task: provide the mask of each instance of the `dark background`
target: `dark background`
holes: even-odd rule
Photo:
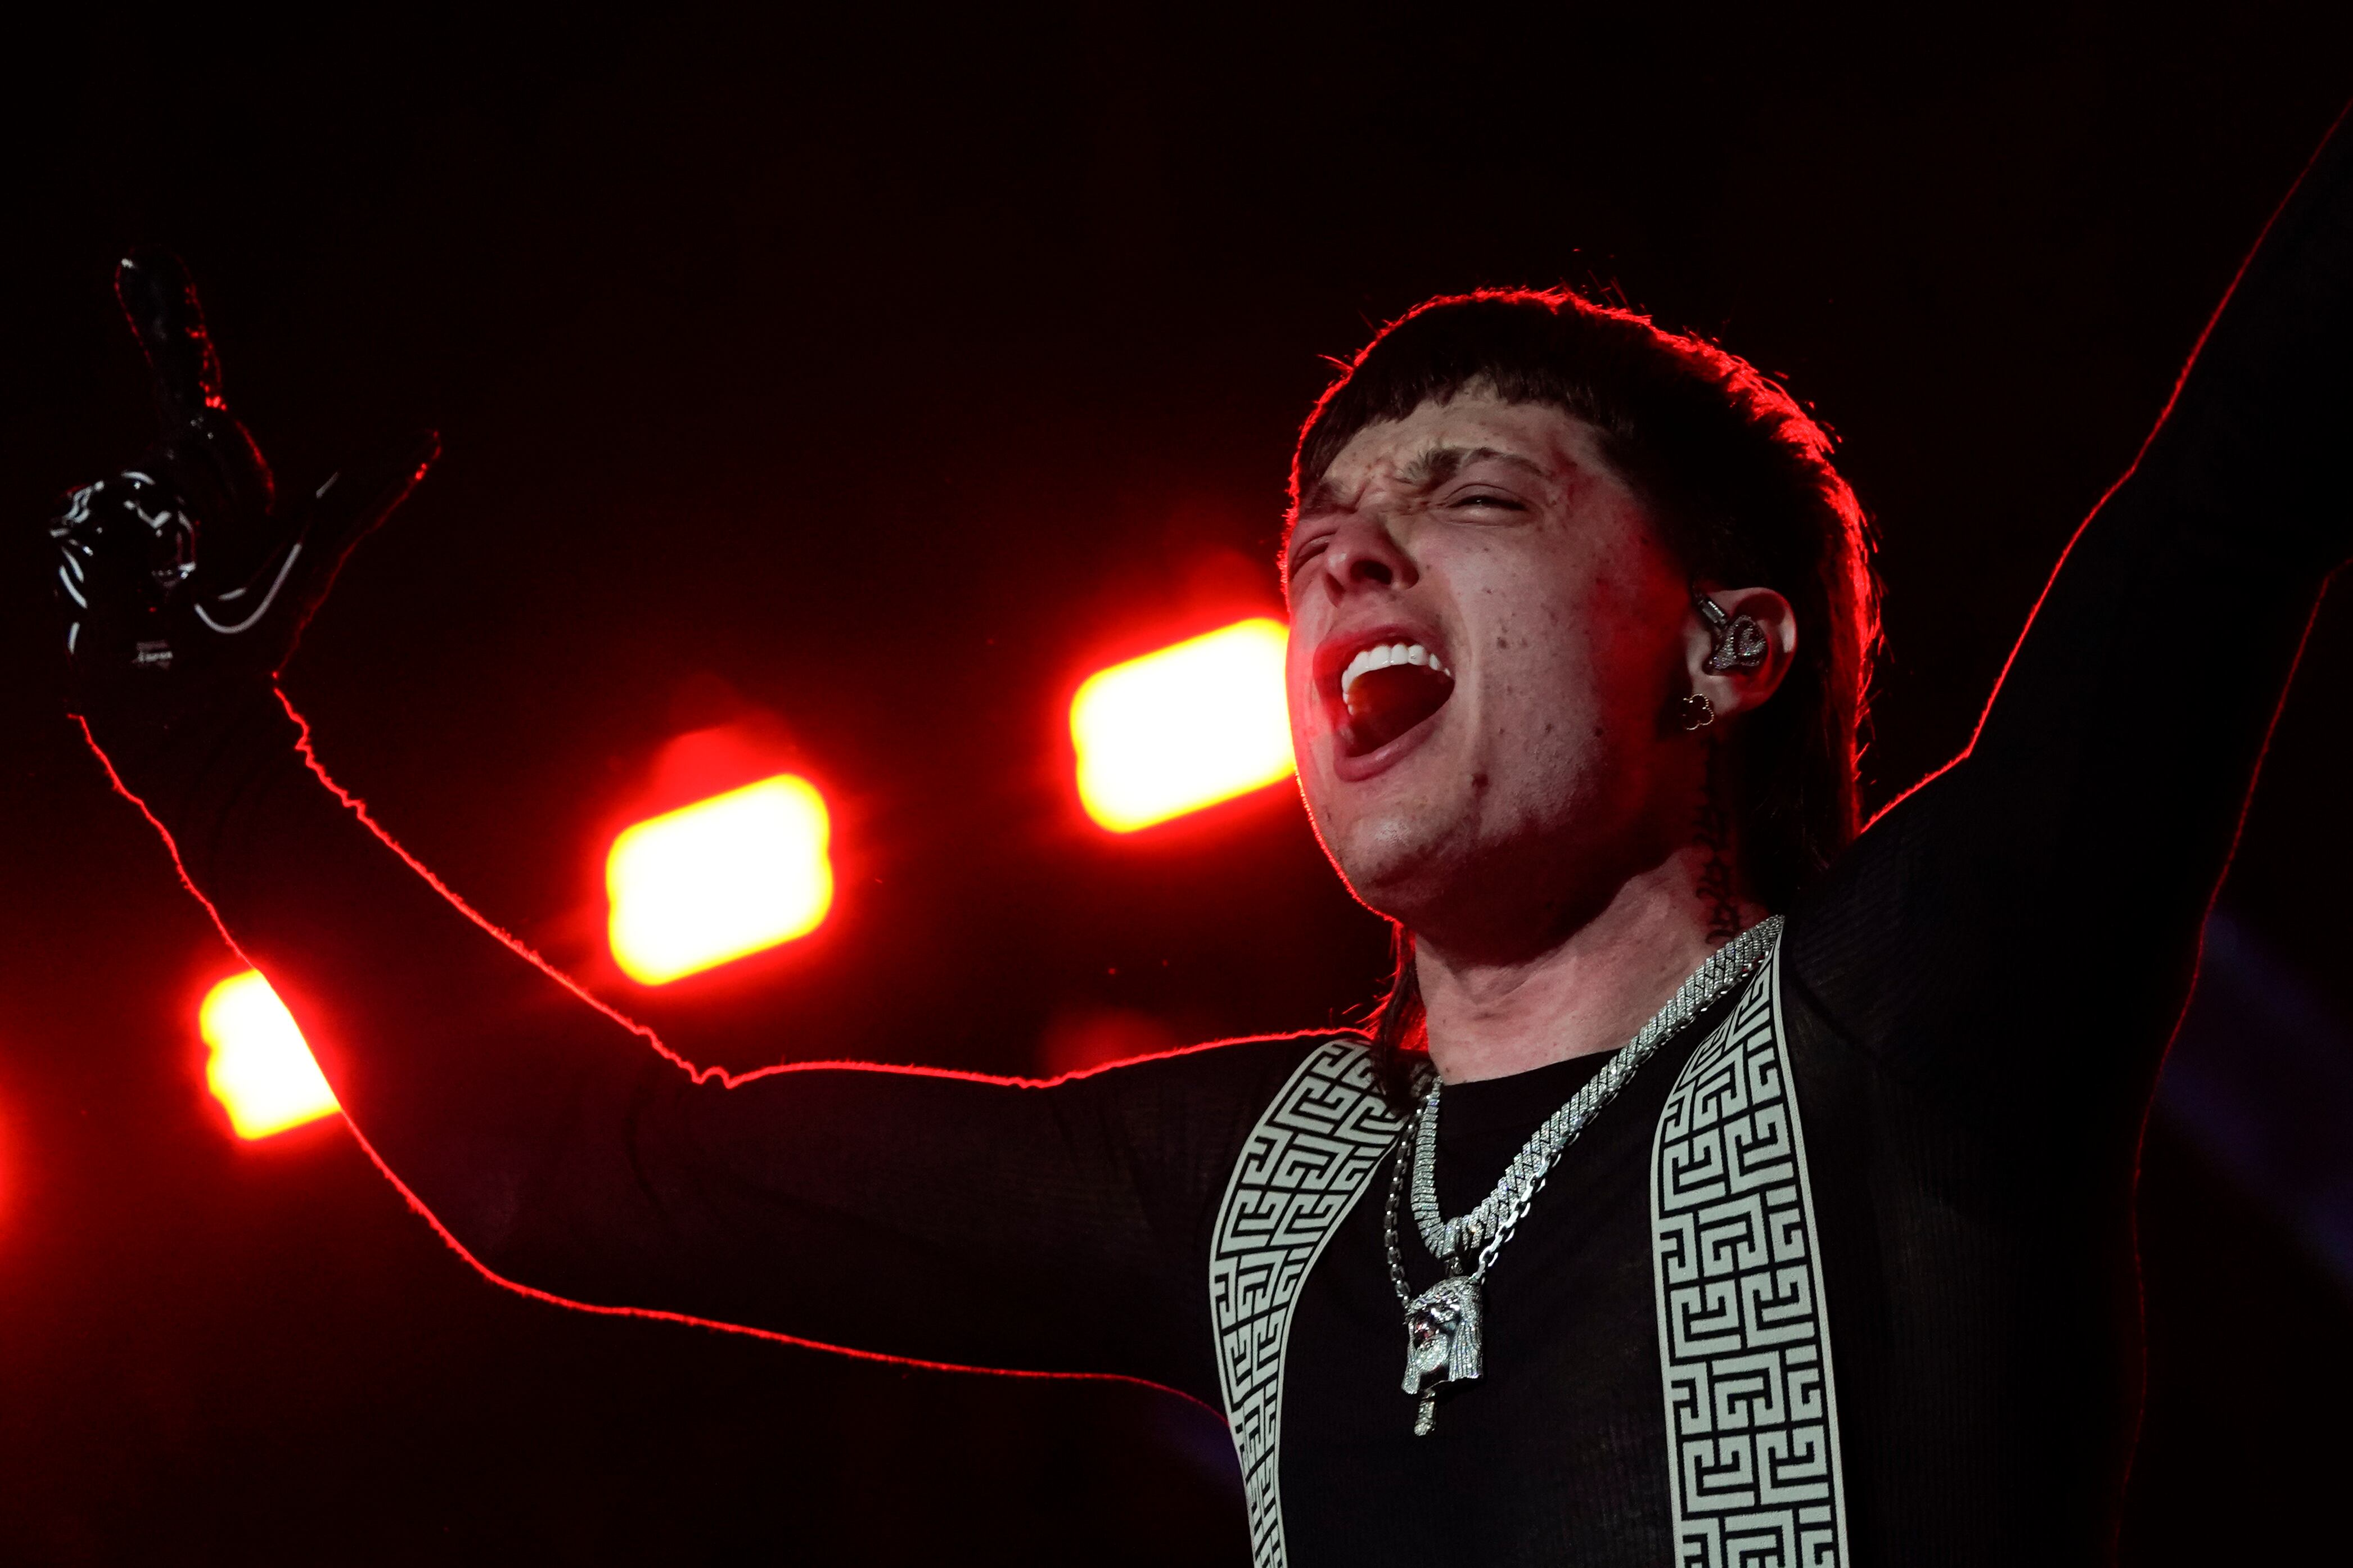
[[[444,431],[447,462],[352,566],[290,681],[331,768],[456,889],[706,1063],[839,1055],[1024,1072],[1102,1047],[1320,1025],[1372,994],[1385,937],[1326,873],[1293,797],[1281,790],[1127,839],[1086,826],[1068,785],[1064,704],[1101,663],[1276,604],[1271,562],[1291,435],[1339,355],[1423,295],[1490,282],[1597,286],[1757,360],[1821,411],[1884,538],[1888,643],[1868,781],[1881,800],[1955,751],[2066,533],[2128,461],[2239,258],[2353,85],[2353,22],[2341,5],[2238,4],[2160,20],[2125,5],[1951,9],[1932,26],[1757,7],[1733,15],[1377,5],[685,20],[583,9],[538,26],[405,8],[261,29],[200,14],[51,21],[9,58],[0,525],[28,540],[60,488],[121,468],[147,437],[142,374],[108,295],[112,260],[138,240],[178,247],[203,283],[237,405],[290,482],[415,424]],[[677,1327],[590,1318],[501,1293],[444,1251],[333,1122],[242,1147],[203,1093],[193,1004],[236,964],[47,695],[31,566],[9,574],[0,840],[0,1560],[79,1563],[818,1560],[1241,1562],[1240,1493],[1217,1419],[1148,1389],[915,1373]],[[2153,1123],[2143,1200],[2152,1393],[2123,1550],[2131,1563],[2263,1559],[2326,1542],[2353,1382],[2353,1297],[2281,1214],[2168,1118]],[[597,952],[599,852],[668,735],[747,713],[776,721],[838,809],[842,892],[827,928],[787,952],[651,994],[621,982]],[[2224,900],[2338,1021],[2353,1012],[2337,691],[2353,674],[2353,619],[2325,609]]]

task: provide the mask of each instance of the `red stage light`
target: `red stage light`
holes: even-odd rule
[[[833,897],[828,816],[822,796],[806,778],[779,774],[634,825],[615,837],[607,861],[610,947],[622,971],[642,984],[661,984],[805,935],[822,922]]]
[[[1071,701],[1071,721],[1082,805],[1094,822],[1114,832],[1130,832],[1283,780],[1293,773],[1284,685],[1285,626],[1264,617],[1246,620],[1099,672],[1082,684]]]
[[[233,1131],[242,1139],[260,1139],[335,1112],[340,1107],[290,1014],[260,973],[249,970],[213,985],[199,1008],[199,1032],[210,1050],[206,1070],[207,1087],[227,1110]]]

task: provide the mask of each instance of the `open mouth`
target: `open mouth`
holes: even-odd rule
[[[1339,733],[1345,753],[1352,758],[1369,754],[1431,718],[1451,696],[1456,681],[1440,656],[1420,642],[1399,640],[1373,645],[1358,650],[1340,673],[1337,690],[1345,716]]]

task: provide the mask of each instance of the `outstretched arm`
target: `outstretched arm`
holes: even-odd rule
[[[2068,1084],[2137,1113],[2190,982],[2202,916],[2228,860],[2269,730],[2325,582],[2353,545],[2353,139],[2339,125],[2268,226],[2195,352],[2156,433],[2070,544],[2010,660],[1969,749],[1883,816],[1802,904],[1791,951],[1794,973],[1855,1042],[1923,1071],[1963,1068],[2000,1047],[2006,1068],[2033,1072],[2036,1100]]]
[[[281,511],[259,455],[228,415],[192,292],[167,257],[126,263],[123,298],[157,373],[166,440],[129,479],[80,492],[56,531],[78,710],[121,783],[168,835],[187,880],[292,1010],[353,1126],[385,1168],[466,1253],[501,1279],[580,1303],[688,1315],[858,1351],[971,1366],[1134,1374],[1206,1395],[1215,1387],[1196,1251],[1228,1159],[1236,1075],[1281,1074],[1294,1054],[1280,1048],[1207,1052],[1046,1087],[846,1065],[699,1076],[463,908],[321,775],[271,680],[348,544],[397,503],[421,462],[365,490],[330,485],[312,503]]]

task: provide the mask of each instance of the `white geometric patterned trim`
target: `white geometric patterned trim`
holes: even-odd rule
[[[1317,1258],[1363,1191],[1402,1126],[1379,1094],[1366,1047],[1334,1039],[1317,1046],[1268,1105],[1242,1148],[1219,1209],[1213,1237],[1209,1279],[1223,1403],[1243,1474],[1255,1568],[1282,1568],[1287,1562],[1280,1496],[1280,1421],[1283,1365],[1293,1307]]]
[[[1694,1053],[1673,1086],[1656,1132],[1650,1181],[1656,1292],[1677,1563],[1683,1568],[1845,1568],[1847,1532],[1827,1310],[1799,1110],[1784,1040],[1777,950],[1724,1022]]]

